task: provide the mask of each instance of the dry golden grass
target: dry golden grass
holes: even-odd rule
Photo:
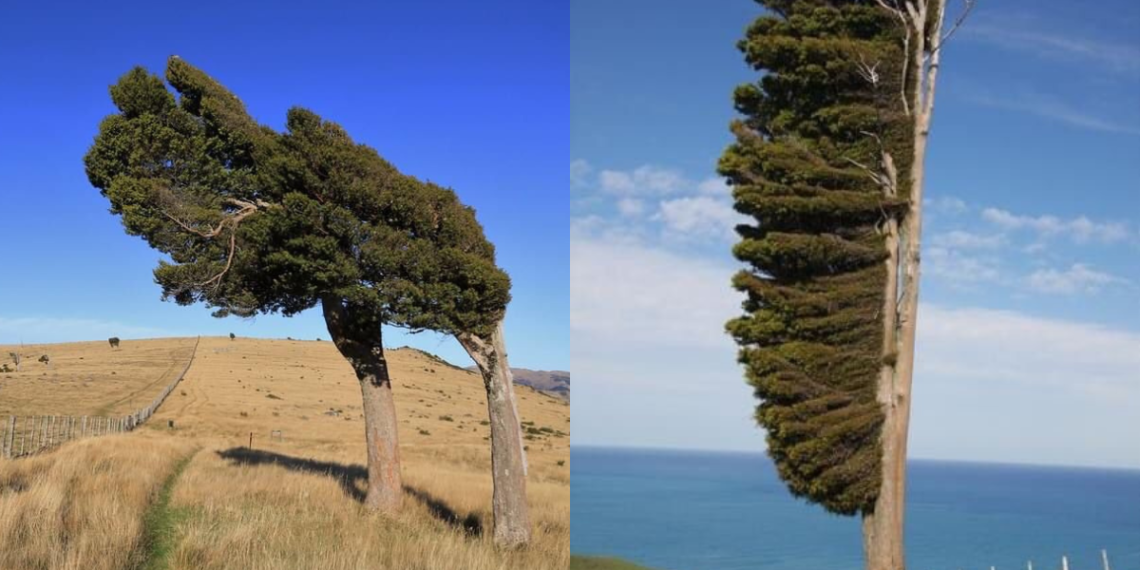
[[[15,415],[81,415],[109,416],[124,415],[145,406],[183,369],[193,350],[195,338],[180,339],[123,340],[119,349],[112,349],[106,341],[43,345],[0,346],[0,361],[14,367],[8,353],[19,351],[23,357],[21,372],[0,373],[0,416]],[[46,353],[51,362],[46,365],[36,360]]]
[[[521,386],[518,391],[520,414],[533,433],[529,434],[528,494],[535,537],[531,546],[515,552],[499,553],[491,546],[491,483],[484,389],[478,375],[450,367],[410,349],[388,352],[400,422],[401,456],[407,493],[404,511],[391,518],[365,512],[359,503],[365,456],[359,387],[350,367],[329,342],[203,338],[194,363],[184,380],[145,428],[124,438],[184,440],[201,449],[175,483],[171,507],[178,513],[170,562],[172,568],[306,569],[311,568],[412,570],[420,569],[525,570],[565,569],[569,563],[569,405]],[[253,433],[254,450],[243,449]],[[273,430],[280,430],[282,439],[269,439]]]
[[[139,434],[106,436],[72,443],[54,452],[15,461],[0,461],[0,570],[116,570],[133,567],[140,562],[143,515],[176,463],[191,453],[194,445],[186,440]]]

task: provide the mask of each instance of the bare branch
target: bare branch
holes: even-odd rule
[[[222,271],[208,280],[198,284],[199,287],[204,287],[213,283],[215,289],[221,284],[221,280],[231,267],[236,249],[236,224],[234,230],[230,235],[230,245],[226,264]]]
[[[873,88],[877,88],[880,77],[877,69],[880,63],[879,61],[874,62],[874,64],[868,64],[862,54],[860,54],[860,61],[857,66],[859,75],[871,84]]]
[[[916,8],[915,4],[910,0],[905,1],[905,8],[913,23],[915,30],[921,33],[925,27],[925,11],[926,7],[925,0],[920,0],[921,3],[919,8]]]
[[[159,210],[162,214],[184,230],[205,239],[211,239],[216,237],[229,227],[230,240],[225,267],[220,272],[205,281],[195,284],[196,287],[204,287],[213,285],[214,290],[221,285],[222,279],[232,266],[236,251],[236,236],[238,227],[244,219],[264,208],[269,208],[274,206],[261,200],[250,202],[233,198],[226,198],[222,202],[240,208],[226,217],[216,226],[212,227],[207,231],[197,229],[165,210]]]
[[[931,53],[937,52],[958,30],[966,20],[976,5],[976,0],[963,0],[963,10],[951,27],[946,33],[941,36]]]

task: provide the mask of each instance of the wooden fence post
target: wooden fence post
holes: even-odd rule
[[[10,415],[3,442],[3,456],[7,458],[11,458],[11,452],[12,442],[14,439],[14,433],[16,421],[16,417],[14,415]]]

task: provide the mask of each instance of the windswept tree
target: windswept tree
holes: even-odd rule
[[[840,515],[862,514],[867,568],[875,570],[900,570],[905,567],[902,543],[906,456],[918,293],[924,162],[942,46],[972,7],[968,1],[961,17],[944,33],[945,0],[758,0],[769,12],[752,23],[738,45],[750,67],[763,74],[757,82],[740,85],[734,93],[735,109],[744,116],[731,124],[736,140],[724,153],[717,168],[732,184],[736,210],[757,220],[737,228],[741,238],[733,254],[749,266],[734,277],[734,286],[745,293],[744,313],[726,326],[741,347],[739,358],[760,401],[755,418],[767,431],[768,451],[791,492]]]
[[[472,209],[461,204],[453,191],[403,174],[367,146],[355,143],[340,127],[300,107],[288,111],[286,132],[279,133],[252,120],[238,98],[197,68],[174,56],[167,64],[166,79],[180,96],[176,99],[159,78],[135,67],[111,87],[111,97],[120,112],[106,118],[85,160],[89,180],[111,202],[111,212],[121,216],[126,232],[139,236],[169,257],[154,272],[165,298],[186,305],[202,302],[219,317],[279,313],[289,316],[320,305],[333,342],[355,371],[362,390],[368,458],[367,507],[384,511],[396,510],[402,498],[395,405],[382,340],[382,324],[455,335],[466,346],[491,347],[475,354],[490,356],[477,361],[486,379],[492,428],[495,475],[495,533],[498,544],[516,546],[529,538],[520,427],[511,394],[510,377],[499,372],[496,363],[507,363],[500,328],[510,296],[510,278],[495,263],[494,248],[486,239]],[[502,501],[514,509],[500,510],[500,495],[509,496]],[[500,464],[508,476],[499,478]]]

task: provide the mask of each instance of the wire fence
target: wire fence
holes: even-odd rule
[[[113,417],[99,416],[23,416],[9,415],[0,429],[0,457],[12,459],[38,453],[75,439],[131,431],[151,417],[184,377],[192,364],[200,341],[199,336],[188,363],[155,398],[148,406],[126,415]]]

